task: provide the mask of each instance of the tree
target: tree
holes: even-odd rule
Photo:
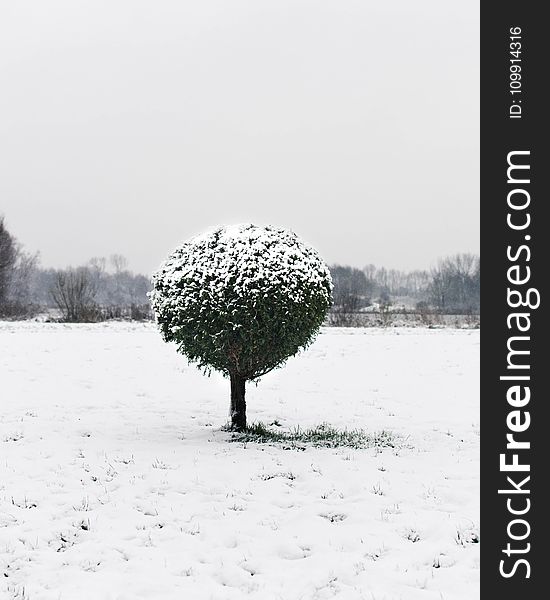
[[[32,298],[31,288],[34,282],[38,266],[38,254],[30,254],[18,248],[17,253],[17,260],[12,275],[11,282],[10,297],[12,302],[19,310],[20,314],[24,314],[31,310]]]
[[[328,268],[315,250],[305,244],[292,232],[272,227],[260,227],[253,225],[236,225],[217,229],[192,239],[175,250],[153,276],[150,298],[164,341],[176,343],[178,350],[206,371],[218,370],[230,379],[231,393],[230,415],[232,429],[239,430],[246,429],[245,381],[256,381],[311,343],[324,320],[331,303],[332,282]]]
[[[97,283],[91,270],[87,267],[80,267],[61,270],[56,272],[51,292],[52,298],[60,311],[64,320],[70,322],[83,322],[96,320],[97,314],[97,307],[95,302],[95,298],[97,293]]]
[[[14,236],[6,228],[3,217],[0,217],[0,316],[21,316],[31,314],[33,309],[31,298],[31,283],[36,271],[38,260],[38,255],[25,252]]]
[[[432,271],[431,275],[432,279],[429,288],[430,299],[433,305],[443,312],[452,311],[458,311],[466,313],[478,312],[480,305],[480,261],[478,256],[465,253],[448,257],[439,261],[437,266]]]
[[[113,254],[109,257],[109,261],[114,270],[115,274],[118,275],[127,270],[128,265],[128,261],[123,255],[119,254]]]
[[[333,293],[334,305],[346,313],[353,313],[370,304],[370,299],[371,287],[364,272],[358,269],[347,266],[333,265],[330,270],[334,286]]]
[[[8,300],[8,296],[15,266],[17,261],[17,245],[15,240],[4,225],[4,218],[0,216],[0,305],[4,304]]]

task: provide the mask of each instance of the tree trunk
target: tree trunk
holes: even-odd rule
[[[238,431],[243,431],[246,427],[246,413],[245,390],[245,379],[241,376],[237,374],[230,374],[231,392],[231,403],[230,407],[231,423],[231,429]]]

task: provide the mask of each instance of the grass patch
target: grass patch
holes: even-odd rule
[[[248,426],[244,432],[231,432],[230,442],[248,442],[272,444],[280,444],[292,448],[301,448],[308,446],[333,448],[340,447],[350,447],[355,449],[376,448],[394,448],[404,446],[404,441],[402,437],[388,430],[383,430],[376,432],[370,432],[360,429],[338,429],[326,423],[323,423],[312,428],[303,429],[298,426],[288,431],[280,431],[270,428],[260,421]]]

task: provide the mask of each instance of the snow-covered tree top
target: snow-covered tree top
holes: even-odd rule
[[[280,290],[284,287],[290,300],[298,301],[302,299],[301,288],[305,282],[320,285],[329,300],[332,287],[332,282],[329,270],[317,251],[304,243],[291,231],[269,226],[261,227],[250,224],[238,224],[218,227],[197,236],[178,247],[154,275],[154,279],[162,278],[164,284],[177,286],[183,280],[191,280],[203,287],[205,292],[214,297],[230,284],[235,295],[249,295],[255,291],[267,293],[272,286]]]
[[[216,228],[181,245],[172,253],[153,276],[153,291],[149,294],[164,340],[177,342],[179,351],[202,367],[217,369],[227,374],[234,373],[245,379],[255,379],[282,364],[313,340],[331,304],[332,282],[329,269],[316,251],[298,238],[293,232],[278,228],[242,224]]]

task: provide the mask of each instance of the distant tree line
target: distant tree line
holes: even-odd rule
[[[369,308],[383,312],[393,308],[402,307],[411,311],[423,311],[432,310],[444,314],[480,314],[480,260],[478,255],[464,253],[451,256],[439,260],[435,267],[430,270],[417,270],[409,272],[379,268],[371,264],[362,269],[354,268],[349,266],[333,265],[331,269],[334,286],[334,303],[333,312],[352,313],[363,311]]]
[[[84,265],[62,269],[45,269],[40,267],[38,254],[27,253],[6,227],[4,219],[0,216],[0,318],[26,318],[41,312],[48,312],[56,319],[75,322],[89,322],[110,319],[151,319],[152,313],[147,294],[151,287],[149,277],[129,271],[127,261],[121,254],[114,254],[107,258],[93,258]],[[480,256],[471,254],[459,254],[439,260],[433,269],[408,271],[380,268],[370,264],[361,269],[339,265],[330,266],[334,287],[330,324],[347,325],[350,315],[371,311],[381,314],[383,319],[392,311],[404,310],[424,314],[432,312],[442,314],[480,314]]]
[[[38,255],[27,253],[7,229],[4,219],[0,217],[0,318],[18,318],[31,317],[39,312],[50,311],[55,319],[72,322],[92,322],[115,318],[128,319],[150,319],[152,315],[147,293],[150,289],[149,277],[132,273],[128,268],[126,259],[121,254],[114,254],[108,258],[93,258],[85,265],[60,269],[40,269]]]

